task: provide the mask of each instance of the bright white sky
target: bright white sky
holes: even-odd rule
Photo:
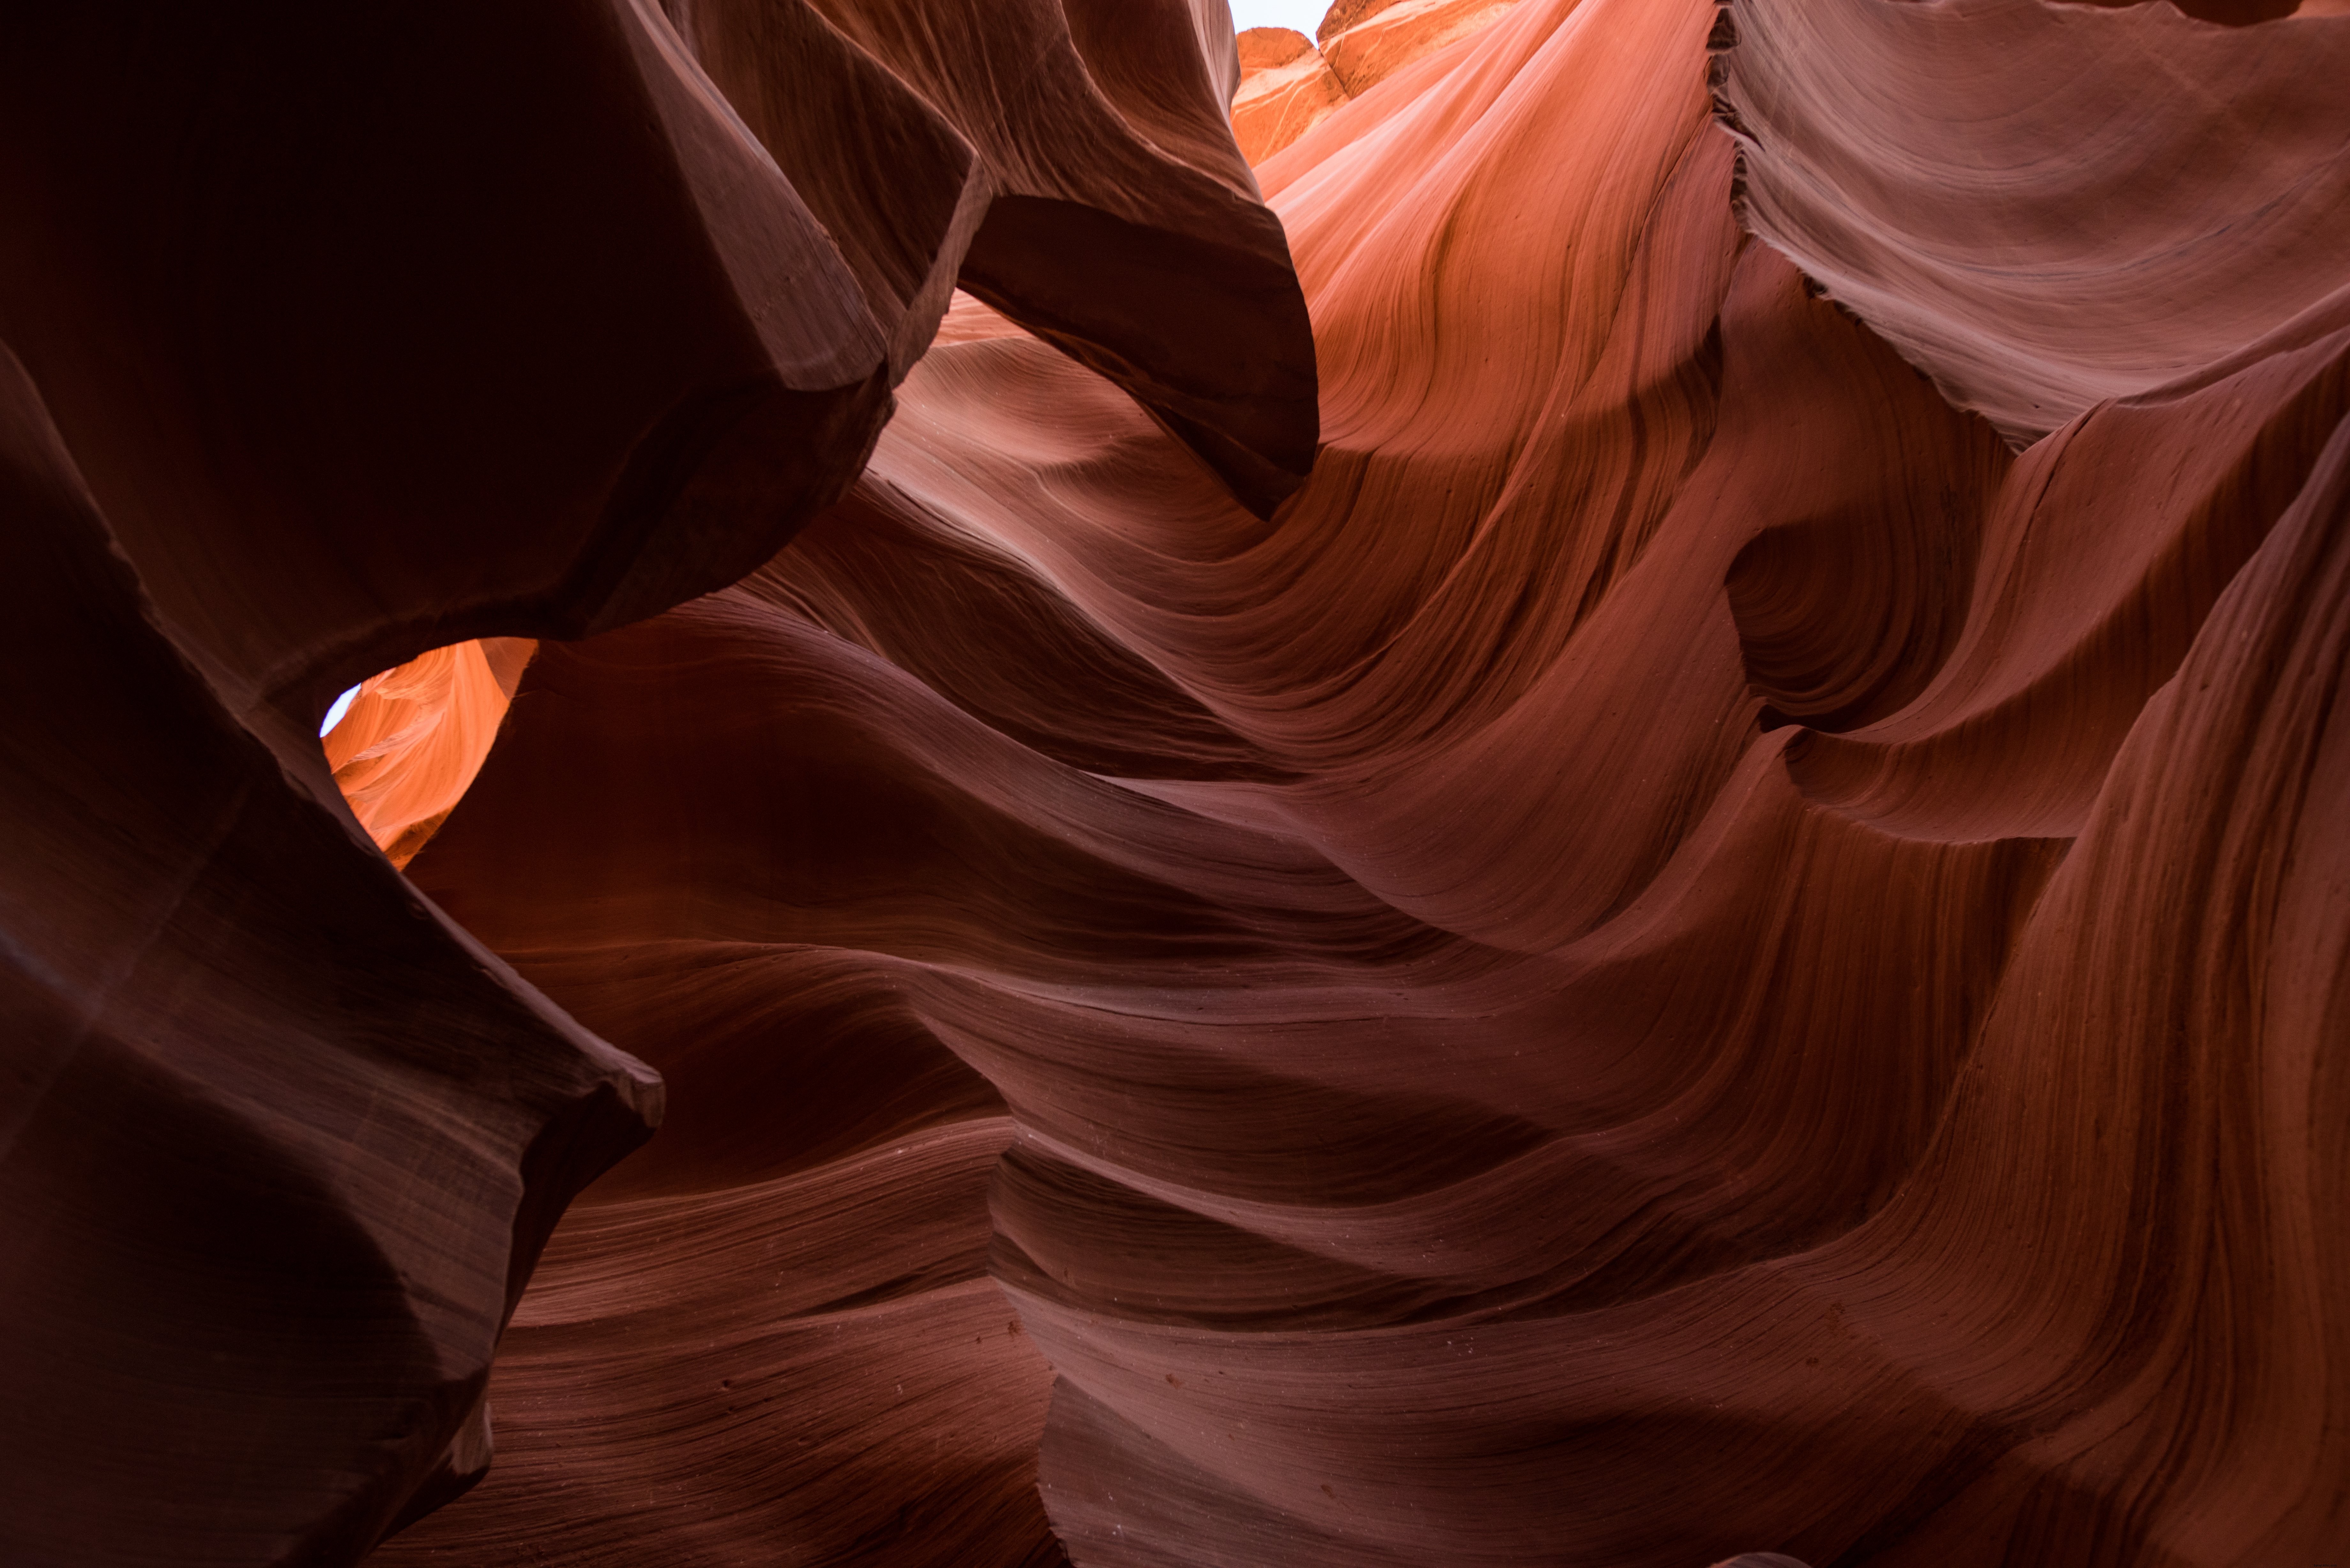
[[[1302,33],[1311,39],[1331,0],[1230,0],[1235,32],[1260,26],[1285,26]]]

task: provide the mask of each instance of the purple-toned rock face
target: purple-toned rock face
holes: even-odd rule
[[[1394,0],[1335,7],[1320,36],[1232,33],[1220,0],[534,0],[503,7],[52,7],[0,53],[0,1561],[34,1564],[948,1568],[2293,1568],[2350,1551],[2350,15],[1988,0]],[[372,676],[321,746],[328,701]]]

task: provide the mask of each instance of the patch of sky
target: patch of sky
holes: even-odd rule
[[[1255,27],[1275,26],[1291,28],[1313,38],[1331,0],[1230,0],[1235,32]]]
[[[322,739],[342,721],[359,692],[359,687],[354,686],[339,695],[329,708],[319,728],[319,735]]]

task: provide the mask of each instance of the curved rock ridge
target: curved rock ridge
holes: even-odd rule
[[[0,591],[7,598],[0,786],[0,1315],[11,1351],[0,1362],[0,1558],[24,1563],[355,1562],[385,1531],[477,1480],[491,1453],[484,1386],[496,1338],[563,1204],[659,1121],[661,1086],[649,1068],[579,1028],[418,894],[317,792],[236,717],[166,634],[24,369],[0,351]]]
[[[1742,149],[1742,214],[1751,227],[1930,374],[1954,403],[1983,412],[2019,445],[2065,424],[2100,401],[2136,395],[2215,366],[2280,329],[2315,338],[2350,320],[2340,262],[2350,245],[2350,100],[2333,87],[2350,67],[2350,19],[2271,4],[2087,8],[2028,0],[1736,0],[1717,29],[1719,106]]]
[[[1349,95],[1358,96],[1409,64],[1492,24],[1521,0],[1336,0],[1317,27],[1316,43],[1330,69]]]
[[[2350,653],[2350,322],[2256,311],[2207,340],[2210,300],[2150,295],[2129,336],[2147,378],[2091,398],[2021,454],[1773,249],[1742,234],[1706,57],[1731,41],[1698,0],[1533,0],[1345,104],[1258,170],[1314,312],[1325,447],[1312,479],[1269,520],[1243,510],[1108,381],[960,303],[851,493],[745,581],[638,627],[541,652],[478,781],[411,867],[418,885],[563,1004],[664,1071],[669,1126],[566,1217],[500,1370],[505,1472],[390,1544],[386,1561],[722,1563],[768,1551],[815,1562],[1072,1562],[1085,1568],[2009,1563],[2138,1568],[2328,1562],[2349,1534],[2340,1022],[2350,967],[2342,684]],[[2113,223],[2152,234],[2194,202],[2106,168]],[[2189,37],[2177,16],[2052,9],[2039,18],[2095,38]],[[1961,0],[1926,12],[1964,59],[2019,11]],[[2266,176],[2314,190],[2335,166],[2281,130]],[[2299,256],[2322,300],[2350,281],[2350,261],[2247,246],[2246,274]],[[993,1333],[972,1295],[980,1251],[1023,1332]],[[2290,52],[2307,19],[2191,34]],[[1996,313],[1977,323],[1984,363],[2029,369]],[[1960,310],[1934,276],[1904,274],[1910,309]],[[1990,51],[1985,94],[2041,66]],[[1931,93],[1884,144],[1946,124]]]
[[[660,1119],[656,1072],[579,1023],[397,874],[480,767],[534,641],[619,628],[740,578],[845,492],[945,298],[898,299],[869,241],[896,223],[962,267],[969,235],[929,236],[914,203],[859,177],[921,100],[843,54],[806,78],[832,93],[831,156],[784,171],[650,3],[525,4],[486,13],[448,5],[112,7],[23,16],[0,60],[0,590],[9,652],[0,768],[0,1561],[84,1564],[347,1563],[477,1481],[490,1460],[492,1354],[562,1207]],[[1189,441],[1232,469],[1232,452],[1312,459],[1313,361],[1286,252],[1226,130],[1212,60],[1231,47],[1220,7],[1180,7],[1149,33],[1061,29],[1059,93],[1093,106],[1082,124],[990,98],[1000,60],[943,56],[930,88],[962,105],[952,132],[1035,176],[995,200],[1085,202],[1084,182],[1248,252],[1243,304],[1299,325],[1289,347],[1219,330],[1206,307],[1232,280],[1180,275],[1183,252],[1103,249],[1073,310],[1123,324],[1128,384],[1166,382]],[[988,1481],[1031,1473],[1045,1389],[1034,1352],[984,1339],[1012,1318],[962,1235],[870,1293],[943,1289],[874,1333],[969,1324],[997,1383],[972,1411]],[[973,1215],[1005,1127],[984,1082],[950,1063],[926,1155],[875,1224]],[[1071,264],[1014,223],[986,274],[1009,296],[1053,298]],[[853,1421],[841,1438],[852,1491],[898,1495]],[[1080,144],[1110,120],[1149,128],[1149,148]],[[323,747],[317,727],[336,691],[366,686]],[[1042,1540],[1033,1487],[1008,1518]],[[1230,491],[1181,445],[1194,483]]]
[[[1252,166],[1290,144],[1326,118],[1350,96],[1307,36],[1288,28],[1264,27],[1243,31],[1236,38],[1241,81],[1231,106],[1235,141]]]
[[[959,274],[1037,330],[1120,378],[1263,510],[1296,483],[1315,452],[1313,347],[1281,234],[1229,138],[1230,32],[1178,0],[1156,0],[1153,26],[1100,25],[1095,10],[1043,0],[979,15],[945,0],[923,11],[837,5],[838,27],[793,0],[687,16],[707,49],[727,18],[770,27],[773,68],[796,73],[798,121],[763,110],[754,78],[721,53],[730,104],[651,0],[528,1],[484,19],[459,6],[255,7],[227,17],[152,5],[56,11],[27,21],[0,68],[0,192],[16,239],[0,257],[0,323],[36,380],[160,613],[241,713],[272,708],[313,729],[336,692],[429,649],[484,635],[578,636],[633,620],[743,576],[853,480]],[[1013,73],[981,45],[1049,57],[1054,68]]]
[[[0,259],[0,317],[162,618],[241,712],[280,707],[312,732],[335,692],[428,649],[481,635],[577,635],[634,619],[740,576],[853,479],[890,404],[884,338],[846,265],[803,200],[717,100],[657,12],[613,0],[580,7],[525,3],[485,17],[459,7],[369,5],[328,13],[274,4],[224,16],[157,5],[60,10],[29,20],[0,65],[0,187],[16,238]]]
[[[1239,36],[1241,83],[1232,101],[1232,123],[1238,146],[1253,166],[1263,162],[1320,124],[1336,107],[1425,57],[1440,52],[1498,20],[1519,0],[1362,0],[1333,5],[1319,26],[1319,47],[1302,34],[1283,28],[1253,28]]]
[[[0,55],[0,1560],[54,1563],[619,1564],[1720,1568],[2258,1568],[2334,1562],[2350,1536],[2350,286],[2328,16],[2251,0],[2101,9],[2018,0],[1528,0],[1399,66],[1249,171],[1224,118],[1239,73],[1215,0],[600,0],[577,6],[50,10]],[[1367,0],[1334,10],[1325,43],[1426,23],[1467,8]],[[377,671],[322,747],[325,697]]]
[[[667,11],[716,84],[836,239],[889,338],[893,379],[922,352],[956,283],[1128,390],[1263,516],[1295,488],[1314,463],[1317,432],[1313,338],[1280,223],[1263,207],[1225,119],[1240,77],[1228,8],[1218,0],[663,0]],[[863,130],[845,144],[844,122]]]

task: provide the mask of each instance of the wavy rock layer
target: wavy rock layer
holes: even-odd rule
[[[2101,402],[2173,383],[2278,330],[2312,341],[2350,321],[2341,258],[2350,251],[2350,103],[2332,86],[2350,66],[2350,31],[2335,17],[2304,16],[2249,28],[2215,25],[2284,15],[2290,5],[2189,6],[2202,21],[2164,4],[2100,11],[2026,0],[1943,0],[1932,5],[1886,5],[1877,0],[1741,0],[1724,11],[1721,108],[1743,151],[1745,214],[1755,230],[1933,376],[1955,403],[1982,411],[2021,445]]]
[[[65,8],[16,18],[0,68],[0,1559],[12,1563],[346,1563],[478,1480],[489,1461],[491,1355],[562,1207],[660,1120],[659,1077],[561,1010],[395,872],[480,765],[528,641],[619,628],[739,579],[845,493],[960,275],[1142,398],[1195,482],[1264,510],[1298,482],[1315,447],[1313,344],[1284,243],[1224,128],[1232,40],[1219,7],[1029,5],[977,49],[969,8],[839,5],[803,15],[794,79],[826,136],[795,143],[727,101],[668,16],[646,0],[522,5]],[[870,1223],[910,1230],[905,1269],[794,1306],[807,1315],[893,1301],[867,1335],[964,1331],[996,1381],[967,1414],[987,1485],[1031,1469],[1045,1387],[978,1262],[979,1182],[1007,1130],[985,1085],[958,1065],[920,1115],[943,1126]],[[850,1422],[837,1484],[896,1500],[912,1459],[883,1464]],[[869,177],[874,160],[947,171],[951,221]],[[1044,1539],[1033,1491],[1005,1515],[962,1518],[969,1539]],[[369,676],[360,698],[322,756],[317,728],[334,694]],[[747,1297],[728,1294],[710,1321],[772,1327]],[[905,1453],[931,1453],[931,1428],[906,1426]]]
[[[1408,65],[1486,26],[1511,9],[1520,0],[1340,0],[1332,5],[1317,28],[1316,42],[1333,74],[1350,95],[1358,96]]]
[[[1286,146],[1330,115],[1349,95],[1306,36],[1286,28],[1264,27],[1243,31],[1237,39],[1241,82],[1232,102],[1232,116],[1236,144],[1253,166]]]
[[[714,99],[659,17],[616,0],[583,7],[525,3],[485,19],[452,7],[363,6],[330,14],[271,5],[224,16],[169,9],[52,12],[29,22],[0,67],[0,190],[17,237],[0,259],[0,317],[159,612],[241,712],[276,707],[315,726],[335,692],[429,649],[481,635],[576,635],[635,619],[742,576],[852,479],[889,407],[885,344],[847,267],[806,205]]]
[[[837,244],[889,337],[893,380],[925,348],[955,282],[1130,392],[1261,515],[1295,490],[1312,465],[1316,441],[1313,340],[1280,223],[1263,207],[1225,119],[1239,77],[1227,8],[1199,0],[663,0],[681,35]]]
[[[354,1561],[402,1515],[440,1502],[478,1477],[490,1456],[484,1385],[497,1336],[563,1204],[659,1121],[659,1080],[548,1004],[405,884],[343,815],[315,761],[307,782],[236,718],[165,633],[32,384],[14,358],[0,357],[0,584],[5,584],[5,740],[0,740],[0,1313],[12,1351],[0,1364],[1,1556],[25,1563]]]
[[[2350,1535],[2349,1156],[2350,364],[2337,66],[2350,21],[2250,0],[2103,10],[2016,0],[1523,0],[1488,25],[1451,2],[1342,6],[1321,51],[1350,98],[1251,174],[1226,132],[1236,54],[1212,0],[602,0],[580,6],[47,10],[0,53],[0,1556],[11,1562],[292,1563],[398,1561],[1390,1568],[1589,1563],[2252,1568],[2334,1561]],[[375,670],[330,760],[312,740],[328,695]]]
[[[2100,39],[2096,80],[2168,136],[2181,108],[2127,71],[2132,38],[2241,52],[2239,82],[2282,81],[2333,41],[2308,17],[2242,29],[2010,4],[1741,9],[1737,40],[1698,2],[1534,0],[1347,105],[1259,170],[1314,310],[1325,447],[1312,479],[1268,521],[1237,505],[1113,385],[971,307],[917,367],[855,492],[748,580],[644,625],[541,654],[477,783],[412,868],[419,884],[544,989],[668,1075],[670,1127],[571,1211],[517,1319],[499,1434],[518,1463],[386,1553],[516,1563],[551,1533],[566,1561],[1050,1561],[1021,1461],[1050,1366],[1038,1474],[1050,1531],[1085,1568],[1448,1563],[2265,1564],[2326,1561],[2344,1542],[2349,1356],[2339,1023],[2350,957],[2340,680],[2350,663],[2350,328],[2282,297],[2228,319],[2165,282],[2108,337],[2091,314],[2039,340],[1932,271],[1925,242],[1780,253],[1741,234],[1706,57],[1736,42],[1724,93],[1746,129],[1750,210],[1772,240],[1773,130],[1872,105],[1869,178],[1804,189],[1848,238],[1908,181],[1920,229],[1960,209],[1920,168],[2008,155],[2004,119],[1968,140],[1929,90],[1761,100],[1767,71],[1854,72],[1842,28],[1931,26],[1995,64],[1939,77],[2002,95],[2044,68],[2005,28]],[[2022,452],[1913,371],[1916,320],[1968,318],[2001,387],[2070,376],[2061,429]],[[2200,167],[2175,186],[2127,181],[2084,144],[2121,234],[2201,233]],[[2335,166],[2297,130],[2262,142],[2278,188],[2321,190]],[[2350,278],[2282,241],[2239,255],[2323,299]],[[1024,1333],[991,1332],[980,1248]],[[1996,206],[1969,240],[1995,259],[2021,234]],[[1887,255],[1886,300],[1846,291]],[[1822,57],[1772,53],[1807,27]]]
[[[1256,28],[1239,35],[1240,86],[1231,106],[1237,145],[1252,164],[1262,163],[1321,123],[1336,108],[1416,62],[1470,37],[1504,15],[1519,0],[1355,0],[1332,6],[1318,29],[1319,44],[1286,28]]]

